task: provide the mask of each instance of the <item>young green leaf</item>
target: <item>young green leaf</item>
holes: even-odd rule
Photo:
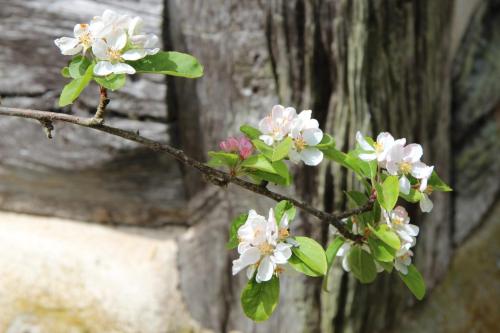
[[[325,275],[327,270],[327,260],[325,252],[322,246],[314,240],[310,238],[301,236],[297,236],[295,239],[299,246],[291,249],[293,254],[289,261],[289,263],[294,269],[307,275],[316,277]]]
[[[258,139],[254,139],[253,138],[252,143],[256,149],[262,153],[267,159],[272,160],[273,150],[273,148],[264,143],[262,140]]]
[[[345,242],[345,239],[341,237],[337,236],[328,246],[326,250],[327,264],[327,272],[325,275],[323,283],[323,290],[327,292],[328,292],[328,281],[329,273],[333,264],[335,258],[337,253],[342,246]]]
[[[289,170],[287,165],[284,161],[280,160],[272,163],[273,168],[276,170],[277,174],[286,180],[286,184],[284,185],[290,185],[292,182],[292,176]]]
[[[369,227],[373,234],[380,240],[394,249],[397,250],[399,249],[401,245],[400,240],[396,233],[390,229],[390,227],[386,224],[382,224],[378,226],[374,228],[375,227],[369,226]]]
[[[92,80],[93,70],[94,65],[90,65],[87,69],[84,76],[73,80],[63,88],[59,100],[59,106],[61,107],[66,106],[73,103],[78,97],[85,88],[90,82]]]
[[[388,176],[381,185],[377,183],[375,184],[377,192],[377,199],[381,206],[388,211],[391,211],[394,207],[397,201],[399,194],[399,182],[397,176]]]
[[[208,155],[211,159],[209,160],[208,164],[212,166],[223,166],[234,167],[240,160],[239,155],[233,153],[229,153],[220,151],[210,151],[209,150]]]
[[[280,287],[278,278],[274,276],[271,280],[259,283],[255,282],[255,278],[252,278],[244,289],[241,295],[241,305],[246,316],[255,321],[259,322],[267,320],[271,316],[279,302]]]
[[[434,170],[428,181],[428,185],[432,185],[431,186],[434,191],[441,191],[446,192],[453,191],[453,189],[442,180]]]
[[[245,223],[248,217],[248,213],[243,213],[245,214],[241,214],[233,220],[230,228],[229,235],[229,240],[226,246],[227,246],[228,249],[232,249],[237,247],[239,243],[237,232],[240,227]]]
[[[277,170],[273,167],[272,163],[263,155],[261,154],[257,154],[259,155],[253,155],[251,156],[247,159],[243,161],[241,165],[246,168],[258,170],[273,174],[278,174]]]
[[[400,277],[409,289],[418,300],[422,300],[425,296],[426,290],[425,282],[422,276],[415,266],[413,264],[408,267],[408,273],[405,275],[399,272]]]
[[[69,69],[68,71],[70,76],[74,79],[76,79],[80,78],[84,76],[88,68],[91,64],[91,61],[87,58],[83,56],[79,55],[73,58],[70,63],[68,67]]]
[[[150,55],[136,61],[129,61],[128,64],[135,68],[138,73],[145,73],[162,74],[188,78],[197,78],[203,76],[203,67],[196,58],[188,54],[172,51],[168,52],[159,52],[154,55]]]
[[[375,264],[373,259],[371,255],[360,247],[358,246],[352,246],[348,254],[348,261],[351,271],[358,280],[362,283],[369,283],[375,280],[377,273]]]
[[[288,137],[287,137],[276,146],[273,150],[271,157],[271,161],[274,162],[281,160],[288,156],[288,153],[292,147],[293,142],[292,138]]]
[[[268,173],[263,171],[251,169],[247,169],[246,168],[245,173],[253,179],[256,183],[260,183],[264,181],[270,182],[278,185],[289,186],[290,184],[290,179],[288,178],[284,178],[279,175],[272,173]]]
[[[274,210],[276,222],[279,223],[285,212],[288,216],[289,221],[293,220],[296,214],[296,209],[294,205],[288,201],[284,200],[282,200],[276,205]]]
[[[71,78],[71,76],[69,72],[69,68],[67,67],[63,67],[60,72],[63,77],[67,78]]]
[[[378,239],[377,238],[369,237],[368,240],[368,244],[371,252],[373,256],[377,261],[384,262],[392,262],[394,259],[396,252],[396,250],[390,246]]]
[[[95,76],[94,79],[99,85],[105,88],[113,91],[117,90],[121,88],[125,85],[126,81],[126,75],[124,74],[112,74],[107,76],[101,77]]]
[[[261,134],[260,130],[257,129],[249,125],[245,124],[240,127],[240,131],[244,134],[249,138],[253,140],[254,139],[258,139]]]
[[[391,273],[393,269],[393,262],[387,262],[377,261],[378,263],[386,272]]]
[[[422,197],[422,193],[412,188],[411,187],[409,194],[405,194],[401,192],[399,194],[404,200],[411,203],[415,203],[420,201]]]
[[[320,150],[324,150],[333,147],[335,147],[335,140],[329,135],[325,133],[323,136],[322,141],[318,144],[315,147],[319,149]]]

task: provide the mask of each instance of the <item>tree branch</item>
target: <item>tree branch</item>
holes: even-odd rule
[[[225,172],[208,166],[186,155],[183,151],[166,144],[155,141],[142,136],[134,132],[121,129],[105,125],[101,122],[96,122],[94,118],[83,118],[71,115],[59,113],[27,109],[23,109],[0,106],[0,115],[10,116],[37,120],[42,123],[51,123],[55,121],[60,121],[73,124],[103,132],[143,145],[154,151],[167,153],[182,163],[198,170],[212,183],[219,186],[223,186],[232,183],[245,189],[277,201],[287,200],[295,206],[327,223],[332,225],[346,238],[359,243],[363,241],[363,236],[354,234],[346,228],[346,224],[341,221],[342,219],[368,211],[373,207],[374,198],[372,198],[364,205],[348,211],[336,213],[329,213],[317,209],[305,202],[274,192],[259,184],[255,184],[240,178],[232,176]]]

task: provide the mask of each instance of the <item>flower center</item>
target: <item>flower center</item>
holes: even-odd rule
[[[266,242],[264,243],[262,243],[259,247],[259,249],[262,255],[267,255],[273,253],[274,248],[273,247],[273,246]]]
[[[424,192],[429,195],[433,192],[433,187],[431,185],[427,185],[427,186]]]
[[[279,275],[284,272],[284,268],[280,266],[277,266],[275,270],[276,275]]]
[[[399,166],[400,171],[404,174],[407,174],[411,172],[412,168],[411,164],[407,162],[401,162]]]
[[[279,239],[282,240],[288,238],[290,234],[289,233],[288,229],[286,228],[280,228],[279,231]]]
[[[306,143],[303,137],[301,136],[300,136],[295,139],[295,146],[298,152],[302,151],[305,148],[306,144]]]
[[[374,143],[374,146],[376,153],[381,153],[384,149],[383,145],[380,143],[376,143],[378,142]]]
[[[111,61],[119,61],[121,57],[121,52],[119,50],[115,50],[110,48],[108,48],[107,52],[108,56]]]
[[[403,219],[402,219],[398,217],[392,219],[393,224],[399,225],[403,224]]]

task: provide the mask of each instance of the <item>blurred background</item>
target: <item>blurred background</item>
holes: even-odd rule
[[[244,317],[238,300],[246,277],[231,277],[230,267],[235,255],[225,249],[229,223],[234,216],[252,207],[263,213],[274,203],[236,188],[220,189],[206,184],[195,171],[185,168],[169,158],[111,136],[65,124],[56,124],[55,139],[48,141],[38,122],[2,117],[0,123],[0,332],[18,333],[101,332],[288,332],[500,332],[500,265],[500,146],[499,141],[500,103],[500,1],[496,0],[142,0],[0,0],[0,93],[2,105],[70,113],[87,117],[93,115],[98,99],[98,86],[90,86],[72,108],[57,108],[57,97],[66,81],[58,72],[68,61],[53,44],[54,38],[71,35],[74,24],[87,21],[107,8],[145,18],[145,30],[162,36],[163,49],[193,53],[205,67],[205,77],[195,80],[166,78],[159,76],[133,76],[122,91],[111,94],[107,121],[110,125],[140,131],[142,135],[178,146],[197,159],[205,160],[207,151],[215,148],[219,140],[236,133],[241,123],[255,124],[277,103],[312,110],[324,130],[333,134],[340,149],[353,147],[356,130],[374,134],[384,130],[424,145],[424,162],[435,165],[441,176],[456,190],[450,194],[433,193],[434,211],[424,215],[414,208],[410,216],[421,228],[415,259],[428,284],[428,296],[418,304],[395,275],[382,274],[373,285],[361,285],[338,267],[332,271],[330,293],[321,292],[321,280],[297,276],[282,278],[280,307],[268,322],[256,325]],[[323,163],[319,168],[297,167],[295,184],[288,192],[328,211],[344,209],[347,203],[342,191],[357,186],[338,165]],[[329,230],[312,217],[301,214],[294,224],[293,233],[311,235],[326,244]]]

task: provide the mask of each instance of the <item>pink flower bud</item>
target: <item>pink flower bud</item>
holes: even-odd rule
[[[253,146],[250,140],[246,137],[240,137],[239,140],[239,153],[241,158],[243,159],[247,159],[253,152]]]

